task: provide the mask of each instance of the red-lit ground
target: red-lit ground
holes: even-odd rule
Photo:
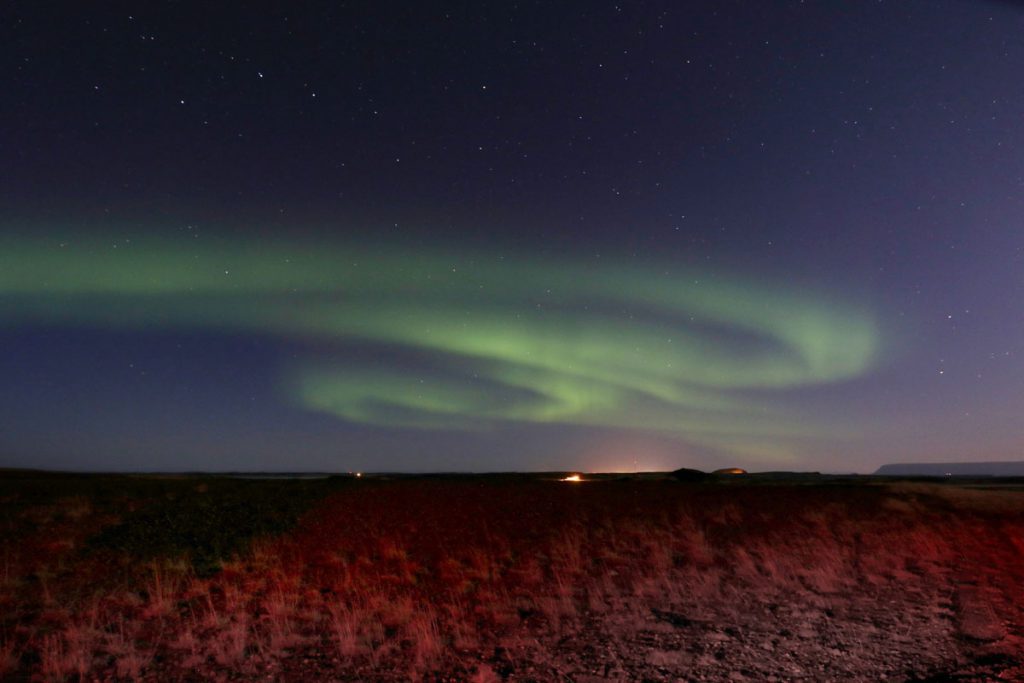
[[[936,485],[685,483],[666,481],[557,482],[510,477],[347,482],[317,499],[289,532],[258,538],[216,570],[197,572],[181,557],[138,557],[130,547],[91,547],[99,530],[130,520],[151,502],[106,497],[102,506],[83,493],[34,503],[6,494],[4,562],[0,576],[0,670],[5,679],[103,679],[428,680],[1023,680],[1024,667],[1024,491],[971,489]],[[219,492],[196,480],[182,480],[180,492],[160,490],[161,505],[199,505]],[[155,517],[145,517],[155,537],[164,532]]]

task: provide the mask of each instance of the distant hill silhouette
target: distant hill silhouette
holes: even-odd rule
[[[671,472],[670,475],[677,480],[691,482],[703,481],[727,478],[739,475],[748,475],[747,471],[741,468],[733,467],[715,470],[709,473],[699,470],[687,468],[681,468]]]
[[[887,476],[983,476],[1024,477],[1024,461],[1004,461],[1000,462],[959,462],[937,463],[899,463],[883,465],[873,474]]]
[[[672,477],[680,481],[694,482],[707,480],[711,476],[707,473],[699,470],[687,468],[680,468],[670,473]]]

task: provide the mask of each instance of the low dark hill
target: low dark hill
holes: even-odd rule
[[[670,473],[672,477],[680,481],[689,482],[695,482],[704,481],[710,478],[711,475],[705,472],[699,470],[687,468],[680,468]]]
[[[977,462],[973,463],[963,462],[935,463],[902,463],[888,464],[881,467],[876,471],[874,475],[887,476],[933,476],[937,477],[952,476],[983,476],[1006,477],[1024,477],[1024,461],[1003,461],[1001,462]]]

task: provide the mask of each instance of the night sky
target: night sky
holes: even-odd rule
[[[596,2],[578,2],[262,3],[4,3],[0,18],[0,466],[100,470],[638,470],[725,467],[867,472],[888,461],[1019,460],[1024,447],[1024,7],[1015,3],[951,0]]]

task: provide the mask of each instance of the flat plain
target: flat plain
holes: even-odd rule
[[[1015,480],[906,480],[868,477],[739,476],[684,483],[666,476],[598,477],[573,484],[554,475],[340,476],[317,479],[248,479],[218,476],[78,475],[13,471],[0,475],[0,678],[7,680],[432,680],[521,681],[688,680],[1020,680],[1024,678],[1024,493]]]

